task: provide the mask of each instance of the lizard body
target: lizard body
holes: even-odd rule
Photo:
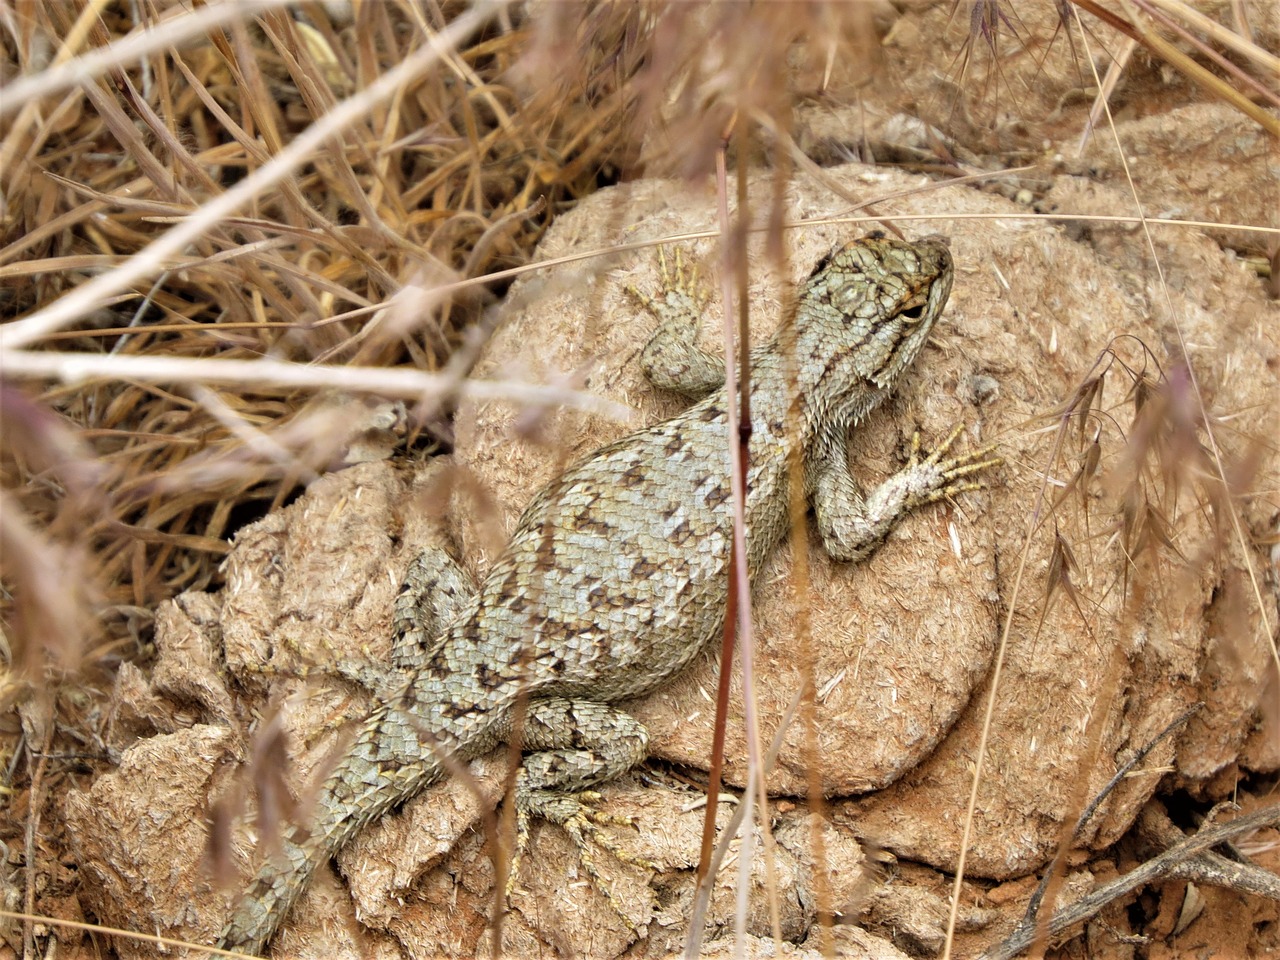
[[[653,383],[704,397],[683,413],[604,447],[545,487],[527,506],[508,545],[476,592],[453,560],[426,553],[412,564],[396,608],[396,667],[404,672],[404,685],[374,710],[319,791],[310,824],[285,829],[280,850],[267,859],[222,934],[221,946],[260,953],[316,867],[368,824],[444,775],[440,755],[466,760],[508,739],[516,700],[528,697],[516,794],[517,810],[563,823],[578,842],[605,818],[574,795],[644,760],[648,736],[642,724],[609,704],[653,690],[703,651],[724,620],[732,521],[723,362],[694,346],[701,300],[666,276],[669,286],[657,300],[643,299],[661,322],[640,360]],[[949,295],[954,270],[945,244],[867,238],[844,245],[818,264],[800,292],[794,331],[795,369],[777,334],[752,352],[752,414],[746,518],[750,575],[754,577],[788,527],[788,451],[798,442],[804,457],[806,487],[824,544],[835,559],[857,560],[876,546],[904,511],[974,486],[961,478],[993,464],[980,453],[939,461],[950,440],[925,460],[913,462],[864,498],[849,472],[845,445],[851,428],[890,392],[921,350]],[[799,395],[799,430],[788,429],[788,410]]]

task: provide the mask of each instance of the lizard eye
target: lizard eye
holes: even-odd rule
[[[926,305],[925,303],[919,303],[900,311],[900,315],[905,318],[914,321],[918,321],[924,316]]]

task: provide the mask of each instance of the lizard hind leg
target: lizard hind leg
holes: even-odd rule
[[[476,598],[477,588],[470,575],[442,549],[427,549],[417,555],[406,570],[401,590],[395,601],[393,619],[394,644],[391,661],[394,667],[406,671],[420,667],[436,641]]]
[[[534,816],[563,826],[576,846],[580,863],[592,882],[632,931],[636,927],[604,878],[598,872],[591,849],[593,844],[606,850],[621,861],[655,871],[659,865],[625,851],[601,826],[608,825],[633,826],[632,818],[613,814],[598,807],[602,796],[590,788],[617,776],[646,758],[649,734],[641,722],[620,710],[597,701],[552,697],[530,701],[525,718],[522,745],[527,752],[516,778],[515,797],[517,824],[516,847],[506,893],[510,893],[529,839],[529,822]]]
[[[394,604],[392,623],[393,646],[389,662],[376,657],[364,646],[357,652],[334,645],[323,633],[319,638],[325,657],[318,663],[305,664],[302,670],[280,670],[269,664],[258,666],[247,663],[245,668],[264,675],[289,677],[334,674],[370,691],[381,699],[386,699],[403,684],[406,674],[421,668],[445,630],[475,602],[479,590],[470,575],[443,549],[433,547],[422,550],[409,564]]]

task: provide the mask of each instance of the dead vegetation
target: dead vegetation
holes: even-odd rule
[[[217,588],[235,531],[291,502],[310,482],[362,458],[422,458],[452,447],[457,406],[500,396],[520,403],[523,434],[538,435],[559,403],[608,412],[573,376],[560,383],[468,379],[500,317],[495,306],[551,225],[603,186],[662,175],[704,183],[724,145],[740,172],[767,167],[773,192],[753,197],[752,224],[765,228],[771,265],[787,245],[785,192],[793,178],[810,178],[857,202],[880,199],[872,173],[855,197],[824,170],[841,161],[885,162],[942,180],[977,175],[983,189],[1063,219],[1080,243],[1150,282],[1152,304],[1195,285],[1156,271],[1176,241],[1086,219],[1090,215],[1135,216],[1120,160],[1098,147],[1076,157],[1076,141],[1109,137],[1106,102],[1128,123],[1129,144],[1160,144],[1140,124],[1168,119],[1187,156],[1155,152],[1145,162],[1175,175],[1132,188],[1148,212],[1219,223],[1213,235],[1264,277],[1275,259],[1275,180],[1210,196],[1219,160],[1193,134],[1213,124],[1277,136],[1277,14],[1264,5],[1222,4],[1211,20],[1179,3],[1019,7],[995,3],[708,6],[689,4],[290,4],[269,1],[202,6],[199,28],[186,4],[49,3],[0,10],[0,188],[0,541],[8,778],[0,838],[6,846],[6,906],[69,921],[88,917],[60,798],[117,766],[129,740],[155,728],[120,714],[113,692],[123,666],[150,668],[157,606],[180,593]],[[1276,663],[1255,664],[1259,644],[1275,654],[1277,512],[1272,379],[1249,409],[1220,404],[1234,375],[1213,342],[1186,342],[1175,320],[1131,328],[1132,339],[1104,356],[1049,354],[1078,389],[1057,412],[1052,457],[1010,464],[1045,481],[1012,506],[1052,545],[1035,591],[1002,598],[1028,636],[1045,645],[1064,617],[1077,621],[1103,660],[1101,705],[1142,693],[1108,643],[1091,577],[1104,545],[1131,558],[1119,588],[1119,621],[1154,592],[1186,590],[1193,573],[1214,583],[1198,688],[1215,692],[1180,748],[1169,746],[1165,800],[1193,819],[1242,790],[1247,805],[1267,795],[1275,768]],[[616,263],[632,214],[618,202],[569,293],[600,308],[593,281]],[[1165,884],[1109,903],[1111,925],[1124,904],[1149,918],[1150,956],[1179,956]],[[1143,831],[1114,847],[1116,870],[1179,844],[1147,811]],[[1087,761],[1060,818],[1064,851],[1102,773]],[[1093,761],[1104,743],[1105,709],[1075,717]],[[50,930],[27,922],[5,930],[12,950],[32,954]],[[1273,946],[1280,917],[1259,907],[1251,946]],[[1276,318],[1222,316],[1222,341]],[[1115,839],[1104,831],[1088,844],[1101,860]],[[1203,298],[1209,312],[1238,300]],[[1206,181],[1203,197],[1178,184]],[[1102,932],[1081,935],[1096,953]]]

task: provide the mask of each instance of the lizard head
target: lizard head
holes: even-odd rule
[[[843,245],[818,264],[804,289],[801,311],[822,353],[836,352],[824,358],[828,365],[848,365],[857,376],[885,392],[890,391],[921,350],[947,301],[953,278],[952,258],[944,241],[934,238],[907,243],[873,235]]]

